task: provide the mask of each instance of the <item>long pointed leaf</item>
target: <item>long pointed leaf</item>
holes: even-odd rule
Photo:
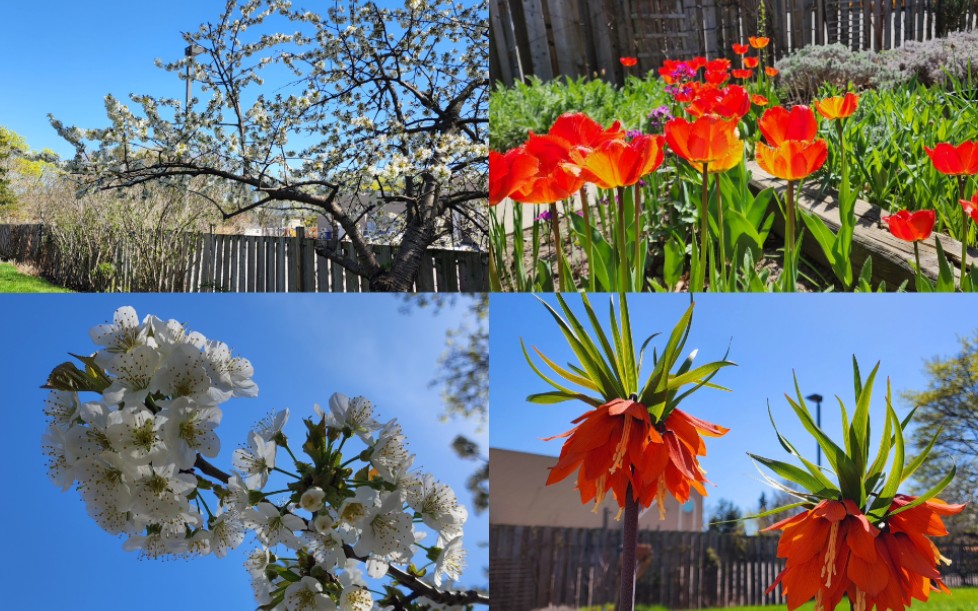
[[[956,466],[952,465],[951,471],[936,485],[925,493],[906,505],[895,510],[889,513],[887,517],[898,514],[917,506],[934,497],[946,488],[953,479],[956,473]]]

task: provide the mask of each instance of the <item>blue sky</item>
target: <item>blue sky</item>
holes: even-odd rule
[[[484,585],[488,553],[480,544],[488,541],[488,515],[475,516],[464,483],[476,465],[458,460],[448,445],[457,433],[466,434],[487,446],[489,433],[476,431],[474,421],[442,422],[440,391],[427,385],[437,374],[437,360],[444,348],[445,330],[457,327],[467,315],[465,298],[435,315],[430,308],[399,313],[403,301],[391,295],[328,295],[210,296],[154,295],[0,296],[0,312],[5,320],[0,385],[4,390],[8,433],[0,455],[7,466],[2,519],[8,526],[5,543],[10,552],[0,564],[7,608],[106,610],[139,608],[145,611],[206,608],[247,609],[255,606],[243,560],[253,546],[249,540],[226,559],[140,561],[135,554],[122,551],[122,540],[100,530],[88,517],[75,491],[62,493],[48,480],[40,441],[46,425],[41,406],[47,391],[40,389],[52,367],[68,359],[67,352],[88,353],[95,349],[88,336],[89,327],[110,320],[117,306],[132,305],[141,317],[148,313],[179,320],[210,338],[226,341],[238,355],[251,359],[260,393],[255,399],[234,399],[222,406],[224,417],[219,430],[224,446],[214,464],[228,469],[232,450],[244,443],[247,430],[266,413],[288,407],[293,413],[285,433],[298,440],[303,429],[301,417],[312,416],[314,402],[325,407],[332,392],[370,397],[383,419],[399,419],[419,466],[453,487],[471,512],[465,535],[470,564],[461,581],[467,586]]]
[[[702,388],[685,402],[682,408],[705,420],[732,428],[725,437],[707,440],[709,454],[701,461],[715,487],[708,488],[707,508],[711,510],[719,498],[728,498],[744,509],[755,510],[760,493],[769,490],[745,452],[782,460],[789,458],[777,441],[766,411],[768,400],[781,433],[814,461],[815,446],[797,421],[783,394],[793,392],[792,370],[796,370],[803,395],[822,394],[822,428],[839,441],[840,419],[836,394],[851,408],[854,403],[851,358],[857,356],[864,378],[877,361],[881,361],[871,413],[876,438],[882,429],[886,377],[892,380],[895,408],[901,416],[910,408],[899,396],[900,391],[925,389],[924,361],[957,354],[960,338],[974,333],[978,298],[968,295],[702,295],[698,295],[687,350],[699,349],[697,364],[721,359],[729,344],[730,358],[737,366],[723,369],[713,381],[733,390],[727,393]],[[561,440],[545,442],[540,439],[569,431],[572,420],[589,408],[583,404],[570,402],[547,406],[526,403],[528,394],[551,389],[528,368],[520,349],[520,337],[558,363],[577,362],[549,314],[532,295],[492,295],[490,311],[490,352],[492,356],[490,385],[491,447],[558,456]],[[634,333],[639,343],[652,332],[668,333],[690,303],[688,295],[634,295],[629,298]],[[602,321],[606,319],[608,295],[590,298]],[[571,295],[569,302],[583,316],[580,300]],[[665,340],[653,340],[660,350]]]
[[[34,150],[50,148],[64,158],[73,156],[74,151],[50,126],[47,116],[49,112],[65,124],[86,128],[107,126],[103,98],[110,93],[124,103],[129,103],[129,92],[184,99],[185,85],[176,75],[155,67],[154,60],[175,61],[183,56],[185,45],[180,32],[196,30],[200,24],[217,19],[223,10],[223,2],[203,2],[192,0],[174,0],[164,3],[100,0],[96,3],[51,0],[44,2],[5,2],[3,9],[3,34],[0,38],[0,80],[4,93],[0,98],[0,124],[20,134]],[[388,0],[377,4],[403,6],[403,2]],[[296,1],[294,7],[313,6],[317,3]]]

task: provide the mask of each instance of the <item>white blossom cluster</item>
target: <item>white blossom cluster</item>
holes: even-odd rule
[[[417,470],[398,422],[379,423],[370,400],[333,394],[327,411],[315,406],[316,419],[306,420],[307,439],[301,446],[308,459],[297,459],[283,431],[289,417],[288,409],[266,417],[250,431],[246,445],[233,451],[233,471],[226,474],[203,459],[216,457],[222,445],[216,431],[222,416],[220,405],[233,397],[255,397],[258,391],[249,360],[233,356],[229,347],[175,322],[147,316],[141,321],[132,307],[117,309],[112,323],[92,327],[90,337],[100,348],[91,358],[79,357],[86,369],[74,369],[73,383],[61,382],[53,371],[45,411],[50,423],[43,441],[51,480],[65,491],[75,486],[95,522],[108,533],[125,536],[124,548],[150,558],[172,555],[225,555],[252,532],[259,545],[246,562],[259,604],[279,610],[334,609],[361,611],[378,608],[366,579],[390,576],[407,588],[421,588],[420,595],[439,591],[459,578],[465,564],[461,533],[468,514],[450,487]],[[424,596],[413,596],[417,609],[448,608]],[[278,554],[282,547],[293,551],[283,554],[299,561],[286,563]],[[275,492],[263,492],[275,470]],[[283,469],[279,462],[286,456],[294,463]],[[82,401],[83,394],[94,394],[98,400]],[[432,533],[435,541],[421,543]]]
[[[89,362],[93,368],[102,369],[105,381],[98,401],[82,402],[77,391],[51,390],[44,410],[50,421],[42,446],[49,458],[49,477],[64,490],[76,486],[92,518],[108,533],[126,535],[125,549],[140,550],[146,556],[213,552],[220,557],[243,540],[243,530],[223,528],[220,518],[208,526],[201,513],[197,477],[193,471],[198,456],[216,457],[221,445],[215,430],[223,417],[219,405],[233,397],[255,397],[258,391],[249,360],[232,356],[228,345],[189,331],[176,321],[147,316],[140,322],[133,307],[118,308],[111,324],[98,325],[89,331],[92,339],[100,348]]]
[[[450,487],[435,480],[432,475],[411,470],[415,457],[407,450],[405,437],[396,419],[381,425],[375,418],[373,404],[365,398],[335,394],[330,398],[328,411],[315,407],[318,418],[316,426],[344,440],[357,439],[367,447],[358,455],[368,463],[361,472],[367,478],[361,480],[354,476],[344,498],[331,497],[321,486],[300,484],[292,496],[299,500],[280,504],[264,501],[243,512],[242,523],[254,532],[262,546],[251,554],[247,565],[259,604],[274,603],[276,591],[282,597],[285,609],[333,609],[335,602],[316,579],[307,575],[294,582],[270,580],[277,572],[268,570],[274,547],[280,545],[313,558],[316,564],[308,573],[324,572],[335,576],[342,588],[338,595],[339,609],[360,611],[374,608],[373,596],[360,569],[364,561],[368,577],[379,578],[387,574],[391,565],[408,566],[421,548],[426,552],[431,568],[422,580],[439,588],[458,579],[464,567],[465,552],[462,546],[462,534],[467,512]],[[264,486],[275,459],[275,441],[268,442],[269,429],[252,431],[247,448],[235,451],[235,468],[241,472],[249,486]],[[420,526],[425,525],[437,538],[429,548],[421,544],[428,533]],[[426,602],[429,609],[444,608],[433,601]]]

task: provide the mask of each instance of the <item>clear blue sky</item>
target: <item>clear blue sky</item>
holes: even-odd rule
[[[489,434],[475,431],[474,422],[441,422],[440,391],[427,386],[437,373],[437,360],[444,348],[445,330],[456,327],[467,315],[465,298],[436,315],[429,309],[398,312],[404,301],[390,295],[254,295],[152,295],[0,296],[0,312],[3,318],[3,353],[0,380],[8,422],[0,456],[6,467],[2,512],[7,553],[0,562],[5,608],[98,610],[249,609],[255,606],[246,570],[241,565],[253,545],[248,541],[226,559],[143,561],[122,549],[122,540],[104,533],[89,519],[75,491],[62,493],[48,480],[40,443],[46,425],[41,406],[47,391],[39,389],[52,367],[68,359],[67,351],[86,354],[95,349],[88,337],[89,326],[110,320],[115,308],[132,304],[141,317],[147,313],[177,319],[210,338],[222,340],[253,363],[260,395],[253,399],[234,399],[222,406],[224,417],[219,430],[224,446],[214,464],[229,468],[232,450],[244,443],[247,430],[267,412],[289,407],[292,414],[286,433],[294,440],[301,437],[301,416],[312,416],[314,402],[325,407],[332,392],[370,397],[384,419],[399,418],[416,458],[415,464],[452,486],[471,512],[465,535],[470,564],[461,581],[467,586],[487,584],[482,568],[487,567],[488,515],[475,516],[464,483],[476,465],[458,460],[448,445],[457,433],[467,434],[486,447]]]
[[[47,116],[49,112],[66,124],[86,128],[106,127],[103,98],[110,93],[124,103],[129,103],[128,94],[135,93],[184,99],[185,85],[176,75],[155,67],[156,58],[169,62],[182,58],[185,46],[180,32],[196,30],[200,24],[217,19],[223,10],[224,2],[203,2],[196,0],[173,0],[164,3],[103,0],[93,3],[62,0],[50,0],[43,2],[4,2],[2,34],[0,38],[0,82],[0,124],[22,135],[34,150],[50,148],[64,158],[73,156],[74,151],[50,126]],[[295,1],[295,7],[314,6],[318,3]],[[377,4],[403,6],[403,2],[388,0]]]
[[[854,404],[851,359],[855,353],[864,377],[881,360],[871,414],[876,439],[882,430],[886,376],[892,379],[895,409],[904,416],[910,407],[898,396],[902,390],[926,388],[925,360],[958,354],[958,337],[970,336],[978,325],[978,298],[967,295],[697,295],[688,350],[699,348],[698,364],[720,359],[730,344],[730,357],[739,366],[724,368],[713,381],[733,390],[727,393],[702,388],[684,403],[682,408],[706,420],[732,429],[722,439],[707,438],[708,454],[701,462],[714,486],[708,488],[707,509],[712,509],[719,498],[730,499],[743,509],[755,510],[760,493],[768,490],[746,452],[777,459],[790,460],[777,441],[765,408],[769,400],[781,433],[814,461],[815,446],[797,421],[783,394],[793,392],[792,369],[796,370],[803,395],[822,394],[822,427],[839,442],[838,394],[850,410]],[[547,311],[532,295],[492,295],[490,311],[491,345],[490,411],[492,418],[490,437],[492,447],[558,456],[562,440],[545,442],[540,439],[570,430],[572,420],[588,409],[587,405],[570,402],[547,406],[526,403],[526,395],[551,389],[527,367],[518,342],[520,337],[558,363],[577,362]],[[629,300],[637,342],[654,332],[668,333],[689,304],[688,295],[632,295]],[[605,320],[608,296],[592,297],[592,304]],[[569,302],[583,316],[580,300],[571,295]],[[661,350],[664,341],[653,340]]]

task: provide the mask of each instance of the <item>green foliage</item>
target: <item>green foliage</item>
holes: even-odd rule
[[[726,499],[719,499],[716,506],[710,516],[709,519],[708,531],[724,534],[734,534],[741,535],[745,534],[744,528],[743,515],[739,507],[734,503]]]
[[[46,293],[71,292],[64,288],[53,285],[40,278],[19,272],[13,264],[5,262],[0,262],[0,293]]]
[[[17,200],[11,188],[9,175],[9,170],[7,167],[9,160],[16,148],[16,142],[11,136],[16,135],[0,126],[0,209],[16,204]]]
[[[709,382],[720,369],[735,364],[724,359],[692,368],[697,351],[693,351],[679,364],[691,328],[693,309],[691,305],[672,330],[661,354],[655,349],[652,354],[653,368],[643,383],[642,371],[646,347],[659,333],[649,335],[636,354],[626,296],[619,294],[620,314],[616,313],[613,298],[609,304],[609,325],[606,333],[585,293],[581,297],[591,329],[590,333],[570,308],[560,293],[556,294],[563,316],[547,302],[540,300],[553,317],[578,360],[578,365],[571,364],[565,369],[534,348],[539,358],[565,382],[556,382],[545,374],[535,365],[522,341],[523,353],[533,371],[556,390],[528,396],[528,400],[542,405],[572,400],[578,400],[597,407],[612,400],[632,397],[647,408],[654,422],[662,422],[688,396],[703,387],[729,390]],[[598,396],[575,391],[563,384],[568,382]],[[680,393],[685,386],[692,387]]]
[[[645,124],[647,115],[654,109],[671,102],[661,80],[651,75],[645,79],[629,77],[621,90],[604,81],[583,77],[571,79],[564,77],[544,83],[532,76],[527,83],[517,83],[511,88],[500,86],[492,92],[489,103],[490,131],[490,149],[500,151],[507,150],[523,143],[530,132],[545,133],[559,116],[567,112],[584,112],[606,127],[618,119],[626,129],[641,129]]]
[[[765,476],[772,486],[797,498],[800,502],[763,512],[756,517],[770,515],[801,505],[812,506],[822,500],[852,500],[876,524],[882,523],[889,517],[918,505],[942,492],[955,476],[954,467],[917,499],[891,512],[890,507],[896,494],[903,493],[901,486],[926,460],[929,450],[923,452],[914,459],[907,462],[904,437],[913,412],[901,421],[893,407],[889,380],[887,384],[885,400],[886,412],[883,429],[875,454],[871,454],[870,406],[874,383],[879,364],[863,379],[857,362],[853,357],[853,372],[855,404],[851,413],[839,398],[842,426],[842,446],[828,436],[817,424],[807,406],[796,377],[795,382],[795,397],[785,396],[803,427],[818,443],[828,463],[829,471],[807,460],[778,430],[769,406],[769,415],[779,442],[785,450],[802,464],[803,469],[793,464],[749,454],[756,461],[787,482],[787,485]],[[834,474],[835,480],[830,479],[826,474]]]
[[[970,503],[959,516],[948,516],[946,520],[949,530],[956,532],[978,533],[978,508],[974,507],[978,486],[978,450],[973,441],[978,433],[978,330],[970,337],[960,338],[960,350],[956,355],[934,358],[924,365],[928,380],[926,389],[905,391],[902,396],[915,410],[918,426],[913,429],[908,438],[909,444],[918,455],[929,453],[935,458],[920,464],[914,473],[917,488],[922,491],[938,483],[952,465],[957,465],[957,478],[949,487],[951,495],[957,500]],[[934,434],[939,430],[944,430],[940,435]]]

